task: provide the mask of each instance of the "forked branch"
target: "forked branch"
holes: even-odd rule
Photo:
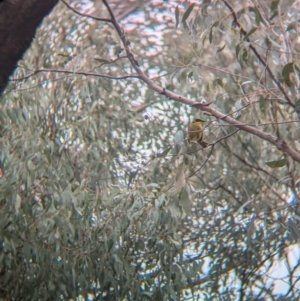
[[[264,140],[269,142],[277,147],[281,151],[288,155],[296,161],[300,163],[300,153],[289,146],[285,141],[265,132],[254,126],[248,125],[218,111],[208,104],[202,103],[197,102],[189,98],[181,96],[158,85],[145,74],[134,57],[129,45],[130,45],[129,41],[121,27],[117,21],[109,5],[107,0],[102,0],[107,9],[111,18],[102,20],[113,24],[119,36],[122,41],[127,56],[132,66],[135,70],[140,79],[146,83],[148,87],[160,94],[166,96],[166,98],[174,100],[187,105],[194,106],[201,110],[210,114],[216,118],[222,120],[230,125],[232,125],[239,129],[252,134]],[[288,103],[293,106],[292,102],[287,95],[283,87],[279,86],[281,91],[284,95]],[[99,19],[85,14],[86,17],[90,17],[95,19]],[[274,76],[274,82],[276,80]]]

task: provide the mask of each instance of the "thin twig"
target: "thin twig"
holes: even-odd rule
[[[59,69],[39,69],[32,72],[32,73],[24,77],[13,79],[10,81],[18,81],[27,79],[36,74],[42,72],[62,73],[69,74],[79,75],[88,76],[92,76],[106,78],[114,80],[120,80],[130,78],[139,78],[139,76],[137,75],[126,75],[117,77],[104,74],[100,74],[92,72],[75,71]]]
[[[95,20],[100,21],[111,23],[112,23],[112,20],[107,18],[101,18],[88,14],[83,13],[74,8],[70,5],[64,0],[61,0],[68,8],[77,14],[82,16],[85,17],[91,18]]]

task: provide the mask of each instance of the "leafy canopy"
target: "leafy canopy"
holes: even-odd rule
[[[12,81],[1,101],[0,119],[1,157],[5,167],[5,174],[0,180],[0,201],[1,211],[0,296],[7,300],[74,300],[79,298],[99,300],[265,300],[275,296],[270,277],[272,264],[281,258],[288,260],[286,248],[299,241],[297,183],[299,175],[298,163],[269,143],[214,117],[201,113],[198,109],[170,99],[156,92],[139,78],[126,56],[121,40],[112,24],[81,16],[60,3],[39,29],[34,42],[13,77],[19,81]],[[245,124],[254,126],[282,140],[297,151],[299,134],[298,121],[298,59],[297,8],[292,1],[231,2],[234,11],[229,10],[228,1],[207,1],[190,3],[148,1],[126,17],[119,17],[124,9],[118,3],[110,5],[129,42],[128,46],[142,70],[158,85],[193,100],[211,102],[213,107]],[[212,144],[206,151],[196,144],[188,145],[186,139],[188,125],[196,116],[205,119],[205,138]],[[107,8],[99,2],[86,4],[73,1],[70,5],[80,11],[101,18],[109,18]],[[289,288],[286,297],[292,299],[300,296],[294,277],[296,270],[290,269],[286,279]],[[274,75],[275,81],[250,46],[255,47]],[[280,88],[287,92],[288,101]]]

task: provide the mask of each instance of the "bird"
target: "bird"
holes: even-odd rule
[[[188,141],[189,143],[194,142],[198,142],[203,148],[207,148],[209,145],[209,143],[205,142],[203,139],[203,124],[204,120],[197,118],[190,124],[188,131]]]

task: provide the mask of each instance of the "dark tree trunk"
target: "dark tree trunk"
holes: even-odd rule
[[[30,45],[35,35],[36,30],[45,16],[49,14],[49,13],[58,2],[58,0],[0,0],[0,95],[6,87],[10,75],[12,74],[16,67],[18,62],[22,57],[25,52]]]

